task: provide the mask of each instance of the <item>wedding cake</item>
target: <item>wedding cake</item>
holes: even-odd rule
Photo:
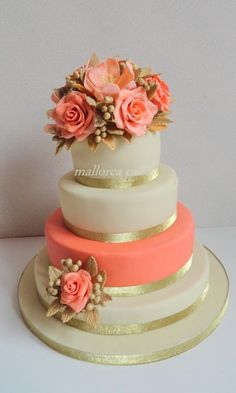
[[[72,151],[73,168],[59,180],[59,207],[48,217],[45,227],[46,244],[31,261],[22,275],[19,286],[19,301],[23,317],[29,327],[37,336],[51,347],[72,357],[93,362],[113,364],[135,364],[160,360],[180,353],[196,345],[211,333],[218,324],[226,308],[228,296],[228,280],[224,268],[214,254],[195,239],[195,224],[191,213],[178,199],[178,179],[174,169],[160,162],[160,131],[165,129],[170,122],[168,117],[171,100],[170,89],[163,79],[149,68],[139,67],[129,59],[109,58],[101,63],[94,54],[89,61],[66,78],[66,85],[53,91],[52,98],[55,106],[47,112],[51,122],[44,129],[53,135],[57,154],[64,146]]]

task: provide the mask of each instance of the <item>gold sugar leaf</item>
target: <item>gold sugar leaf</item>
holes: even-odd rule
[[[97,127],[101,127],[105,125],[106,123],[106,121],[100,116],[96,115],[94,118],[94,126]]]
[[[126,131],[122,134],[123,139],[124,138],[126,142],[130,143],[132,138],[132,135],[130,134]]]
[[[115,150],[116,144],[115,145],[115,140],[114,136],[109,134],[106,138],[102,138],[102,142],[108,146],[111,150]]]
[[[46,131],[53,135],[54,135],[52,139],[55,140],[59,140],[59,138],[57,134],[58,130],[56,126],[57,125],[51,124],[47,126]]]
[[[96,107],[97,103],[96,100],[89,96],[86,96],[86,100],[89,105],[92,106]]]
[[[96,307],[94,309],[90,311],[86,311],[85,316],[86,314],[86,320],[89,325],[93,328],[96,328],[98,325],[100,321],[100,319],[98,311]]]
[[[59,100],[65,95],[67,94],[69,89],[68,90],[68,86],[61,86],[63,87],[56,88],[53,90],[55,95],[57,96]]]
[[[53,114],[54,109],[49,109],[46,114],[47,114],[47,117],[50,118],[52,117],[52,112]]]
[[[101,298],[102,302],[111,301],[112,299],[112,298],[109,294],[105,293],[104,292],[101,296]]]
[[[64,139],[63,141],[59,142],[56,147],[55,154],[58,154],[63,148],[66,143]]]
[[[148,129],[151,131],[160,131],[166,128],[167,128],[168,124],[172,122],[167,117],[168,113],[164,113],[164,112],[157,115],[155,115],[153,119],[151,124],[149,125]]]
[[[66,307],[62,314],[61,319],[61,320],[63,323],[67,323],[75,314],[75,311],[70,308],[71,307]]]
[[[79,71],[80,77],[82,81],[83,81],[85,74],[85,68],[80,68]]]
[[[86,269],[90,274],[93,277],[95,277],[98,273],[97,261],[96,260],[93,256],[91,256],[87,259],[86,264]]]
[[[135,79],[140,78],[142,78],[148,76],[152,74],[152,69],[149,67],[145,67],[147,68],[138,68],[138,69],[134,71],[135,75]]]
[[[65,143],[67,150],[69,150],[74,142],[75,142],[76,138],[74,136],[73,138],[67,139],[65,142]]]
[[[112,135],[123,135],[124,133],[124,131],[119,129],[113,129],[115,130],[111,129],[113,130],[107,130],[108,133]]]
[[[59,279],[62,275],[63,274],[62,271],[52,266],[50,266],[48,267],[49,281],[53,281],[53,282]]]
[[[99,144],[96,143],[94,139],[94,134],[91,134],[87,139],[88,144],[91,150],[91,151],[95,152],[97,149],[99,145]]]
[[[147,91],[147,95],[149,100],[153,100],[152,99],[154,96],[157,89],[157,85],[153,85],[155,86],[151,86],[149,91]]]
[[[59,299],[57,299],[53,301],[49,307],[46,314],[47,317],[51,317],[58,313],[58,312],[62,312],[64,310],[65,306],[60,303]]]
[[[72,83],[71,81],[71,85],[73,89],[74,88],[78,90],[83,93],[87,92],[86,91],[85,87],[79,83],[75,82]]]
[[[166,127],[167,129],[167,123],[154,123],[152,122],[149,126],[148,128],[149,130],[154,132],[159,131],[161,131],[165,129]]]
[[[105,271],[99,271],[98,274],[102,276],[102,283],[101,283],[104,287],[105,281],[106,283],[107,276]]]
[[[91,67],[92,67],[99,63],[99,61],[97,56],[94,52],[88,62],[88,66]]]
[[[67,89],[68,87],[72,87],[72,86],[74,82],[74,80],[72,80],[72,76],[71,75],[68,75],[65,77]]]

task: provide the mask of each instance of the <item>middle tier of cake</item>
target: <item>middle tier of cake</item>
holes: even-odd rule
[[[128,233],[135,231],[147,231],[136,238],[138,239],[151,236],[156,233],[160,232],[161,228],[165,229],[172,225],[176,218],[177,193],[178,183],[175,171],[166,165],[161,164],[159,170],[159,176],[154,180],[142,185],[123,189],[107,189],[87,187],[76,182],[73,170],[62,177],[59,183],[59,199],[66,226],[73,232],[82,237],[95,240],[100,240],[99,237],[104,235],[106,242],[106,234]]]
[[[97,260],[101,270],[105,270],[107,274],[107,286],[115,287],[136,286],[140,286],[144,285],[144,291],[149,289],[145,286],[150,284],[151,288],[163,286],[166,279],[174,281],[179,275],[179,270],[186,272],[190,265],[193,252],[194,230],[194,222],[190,211],[183,205],[178,202],[177,209],[177,219],[167,230],[145,239],[131,242],[119,243],[108,243],[90,240],[82,238],[71,232],[65,225],[61,210],[57,209],[47,220],[45,228],[45,234],[48,253],[51,264],[61,269],[61,259],[71,258],[74,260],[80,259],[84,262],[89,256],[93,255]],[[139,288],[135,288],[133,292],[143,290]]]

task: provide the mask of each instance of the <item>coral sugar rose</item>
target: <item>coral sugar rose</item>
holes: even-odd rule
[[[120,91],[116,104],[114,114],[116,124],[119,129],[124,129],[132,135],[141,136],[145,134],[147,127],[152,121],[153,117],[157,112],[157,108],[148,98],[145,89],[141,87],[131,90],[124,89]]]
[[[51,116],[54,120],[56,122],[56,126],[60,129],[61,136],[67,139],[75,137],[80,141],[84,140],[86,137],[94,131],[93,118],[94,120],[94,109],[88,104],[86,100],[85,95],[79,92],[71,92],[59,100],[55,109],[51,112]]]
[[[85,307],[89,299],[92,290],[92,286],[91,277],[89,273],[82,269],[77,272],[70,272],[63,275],[61,279],[61,300],[60,298],[61,303],[68,306],[76,312],[82,311]]]
[[[154,96],[151,101],[156,105],[159,111],[168,112],[169,110],[170,98],[170,94],[168,85],[162,80],[160,78],[158,75],[153,75],[144,79],[148,82],[154,82],[157,86],[156,92],[155,92]]]

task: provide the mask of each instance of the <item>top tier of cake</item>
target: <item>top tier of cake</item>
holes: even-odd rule
[[[45,130],[53,135],[53,140],[57,142],[56,154],[65,146],[72,149],[73,166],[76,171],[76,180],[83,185],[98,188],[125,188],[144,184],[157,178],[159,169],[160,157],[160,136],[159,131],[167,128],[169,121],[168,116],[170,107],[171,97],[168,85],[159,75],[149,67],[141,67],[129,59],[110,57],[100,62],[96,55],[92,55],[88,62],[78,68],[71,74],[66,76],[66,82],[64,86],[54,89],[51,97],[55,107],[48,110],[47,114],[51,122],[45,126]]]
[[[127,178],[153,174],[154,178],[158,171],[160,160],[160,134],[158,133],[147,132],[143,137],[134,137],[131,143],[128,143],[125,139],[121,138],[118,141],[115,152],[108,148],[104,143],[95,152],[91,150],[87,142],[88,141],[78,142],[74,143],[71,148],[73,162],[73,166],[76,171],[77,179],[78,177],[83,185],[86,177],[99,178]]]

